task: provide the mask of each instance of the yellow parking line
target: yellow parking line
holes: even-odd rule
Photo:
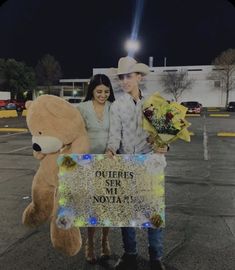
[[[23,128],[0,128],[0,132],[27,132],[28,130],[29,129]]]
[[[229,114],[209,114],[209,116],[214,117],[228,117],[231,115]]]
[[[192,117],[190,116],[197,117],[202,116],[199,114],[186,114],[186,116]]]
[[[27,116],[27,110],[25,109],[24,111],[23,109],[22,116]]]
[[[0,118],[6,118],[13,117],[17,117],[18,115],[16,111],[17,110],[3,110],[1,111],[0,112]]]
[[[224,137],[235,137],[235,132],[221,132],[217,133],[217,136]]]

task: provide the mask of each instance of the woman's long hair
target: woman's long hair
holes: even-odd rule
[[[104,85],[109,88],[110,92],[110,97],[109,95],[108,101],[113,102],[115,99],[113,90],[112,85],[110,80],[106,75],[102,74],[95,74],[90,80],[90,84],[89,82],[87,94],[84,100],[84,102],[90,100],[92,100],[93,96],[93,92],[96,87],[103,84]]]

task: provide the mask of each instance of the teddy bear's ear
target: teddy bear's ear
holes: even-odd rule
[[[32,103],[33,101],[32,100],[28,100],[25,104],[26,109],[28,109]]]

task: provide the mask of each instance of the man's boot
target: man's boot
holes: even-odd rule
[[[137,253],[136,255],[134,254],[130,254],[124,253],[124,254],[118,261],[115,265],[115,270],[137,270]]]

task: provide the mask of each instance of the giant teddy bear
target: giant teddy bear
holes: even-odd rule
[[[71,256],[75,255],[80,249],[82,244],[80,230],[74,227],[66,230],[58,228],[56,224],[57,198],[56,193],[58,185],[58,172],[57,159],[59,154],[64,153],[87,153],[89,150],[89,145],[88,138],[83,120],[79,111],[66,101],[58,97],[50,95],[43,95],[32,101],[26,102],[27,114],[26,120],[29,129],[32,135],[32,142],[34,157],[40,160],[40,166],[33,179],[32,188],[32,201],[23,212],[22,223],[31,227],[38,226],[50,219],[51,240],[54,247],[65,254]]]

